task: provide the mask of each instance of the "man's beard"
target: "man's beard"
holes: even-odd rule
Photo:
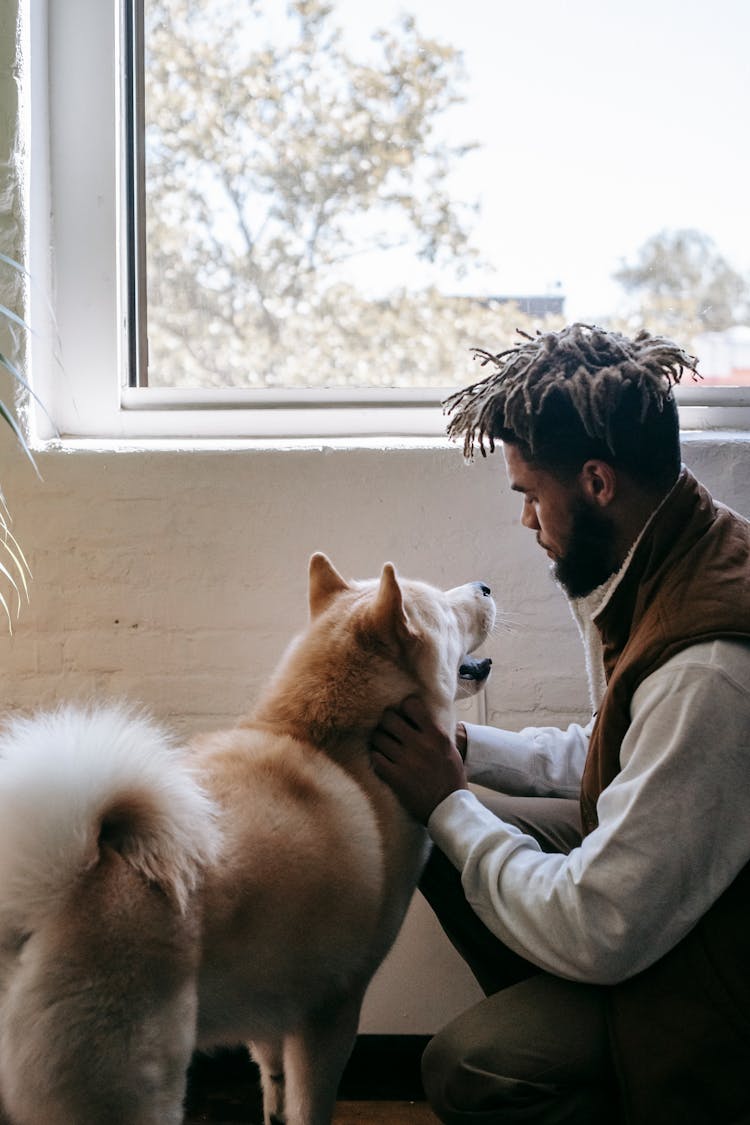
[[[616,571],[618,565],[613,560],[613,528],[610,520],[597,509],[590,506],[582,500],[578,500],[573,513],[569,545],[565,555],[554,563],[552,570],[553,576],[571,598],[585,597],[603,583]]]

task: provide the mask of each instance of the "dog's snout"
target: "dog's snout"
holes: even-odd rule
[[[469,680],[477,682],[483,682],[489,675],[493,661],[488,657],[480,660],[467,657],[461,665],[459,669],[459,678],[463,680]]]
[[[485,583],[481,581],[476,581],[475,585],[480,591],[484,596],[489,597],[491,594],[491,588]]]

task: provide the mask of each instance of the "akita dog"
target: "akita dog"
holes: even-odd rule
[[[428,850],[426,831],[411,819],[370,767],[369,738],[384,709],[417,692],[445,730],[454,730],[456,685],[476,691],[487,677],[490,662],[467,658],[493,628],[496,607],[485,584],[472,583],[444,592],[420,582],[401,580],[387,563],[379,580],[347,582],[321,553],[310,561],[310,624],[291,644],[252,714],[231,729],[200,737],[180,749],[150,720],[120,707],[70,709],[9,723],[0,742],[0,1100],[12,1125],[180,1125],[187,1067],[194,1047],[247,1042],[261,1070],[266,1125],[329,1125],[340,1077],[352,1047],[365,988],[398,932]]]

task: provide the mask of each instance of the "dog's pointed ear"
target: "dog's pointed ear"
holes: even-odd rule
[[[383,568],[379,587],[373,609],[372,619],[375,628],[380,636],[387,640],[395,638],[404,639],[411,636],[412,632],[404,604],[402,590],[392,563],[386,563]]]
[[[324,553],[316,553],[311,556],[309,567],[309,606],[311,618],[314,618],[324,611],[337,594],[350,588],[348,584],[335,568]]]

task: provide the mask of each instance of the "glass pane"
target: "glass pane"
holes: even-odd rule
[[[501,0],[332,0],[145,0],[145,175],[149,364],[148,382],[153,386],[292,388],[456,386],[480,375],[470,349],[502,350],[527,333],[579,319],[633,331],[642,326],[670,335],[700,356],[707,382],[750,385],[750,225],[747,220],[750,5],[744,0],[722,0],[720,7],[674,0],[546,0],[511,4]]]

